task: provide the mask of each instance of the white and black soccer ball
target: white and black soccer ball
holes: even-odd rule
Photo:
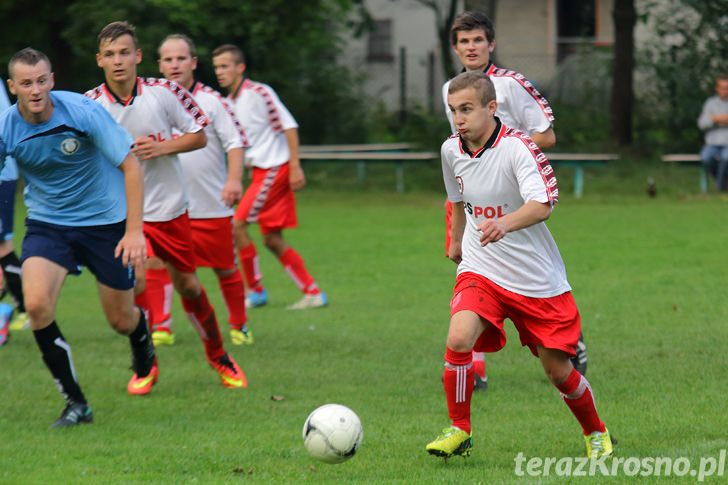
[[[363,437],[363,429],[359,417],[348,407],[338,404],[326,404],[314,410],[305,421],[303,428],[303,438],[305,447],[311,456],[326,463],[333,464],[342,463],[355,455],[361,444]]]

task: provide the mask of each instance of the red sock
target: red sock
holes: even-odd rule
[[[586,378],[573,369],[571,373],[566,380],[560,385],[556,386],[561,393],[564,401],[581,425],[585,436],[595,431],[604,432],[606,428],[604,424],[599,418],[590,386]]]
[[[480,352],[472,351],[473,361],[473,368],[475,373],[483,380],[485,380],[487,376],[486,371],[485,352]]]
[[[164,327],[169,329],[171,324],[171,311],[173,287],[170,277],[166,269],[148,269],[146,272],[146,288],[147,298],[149,305],[152,309],[154,320],[150,322],[153,329],[156,327]]]
[[[229,323],[232,328],[239,330],[244,326],[247,320],[245,305],[245,292],[242,278],[239,270],[236,267],[234,272],[228,276],[223,277],[219,277],[219,283],[225,301],[229,316]]]
[[[147,289],[139,293],[135,294],[134,301],[136,306],[142,309],[145,313],[148,326],[151,332],[151,321],[155,316],[148,302]]]
[[[260,270],[258,257],[255,245],[252,242],[239,250],[239,256],[245,279],[248,288],[253,291],[258,292],[263,290],[262,283],[262,274]]]
[[[445,355],[445,367],[443,376],[443,380],[448,406],[448,413],[453,425],[468,433],[471,433],[470,406],[474,383],[474,372],[472,364],[472,352],[455,352],[447,347]]]
[[[201,286],[201,294],[195,299],[181,298],[183,306],[190,320],[197,330],[204,344],[206,353],[209,359],[215,360],[223,355],[225,351],[214,310],[209,301],[206,294],[205,289]]]
[[[294,249],[289,247],[279,259],[279,260],[295,284],[303,293],[313,295],[321,293],[314,279],[307,271],[303,260],[299,254]]]

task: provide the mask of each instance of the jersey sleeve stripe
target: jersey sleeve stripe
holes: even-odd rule
[[[141,84],[152,86],[160,86],[165,88],[172,92],[185,109],[195,120],[200,126],[204,128],[210,123],[209,120],[202,109],[197,104],[192,96],[187,90],[175,83],[163,78],[146,78],[140,85],[140,92],[141,90]]]
[[[558,201],[558,191],[557,180],[555,176],[553,168],[545,154],[539,148],[537,144],[524,133],[514,129],[508,129],[505,136],[517,138],[523,142],[530,152],[538,168],[538,171],[544,183],[548,199],[551,206],[555,205]]]
[[[266,87],[258,83],[248,80],[246,80],[243,85],[243,89],[251,89],[262,97],[268,109],[268,117],[273,130],[276,133],[284,132],[282,123],[280,121],[280,117],[274,101],[270,93]]]
[[[199,89],[206,93],[213,95],[221,104],[227,113],[231,118],[242,139],[243,148],[250,148],[250,144],[244,129],[238,120],[229,104],[219,92],[202,83],[198,82],[195,90]]]
[[[509,77],[517,81],[531,96],[539,105],[539,106],[548,120],[548,121],[553,123],[554,119],[553,110],[544,96],[537,90],[534,85],[521,74],[515,71],[509,70],[502,68],[489,70],[488,75],[496,77]]]

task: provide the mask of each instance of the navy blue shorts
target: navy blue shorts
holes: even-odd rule
[[[121,257],[115,259],[114,250],[125,233],[125,221],[113,224],[84,227],[61,226],[44,222],[26,219],[26,233],[22,246],[22,261],[31,257],[41,257],[51,261],[67,269],[70,274],[79,275],[84,265],[95,275],[98,282],[117,290],[127,290],[134,287],[134,274],[133,269],[122,264]]]
[[[17,180],[13,180],[11,181],[0,181],[0,241],[6,241],[13,239],[15,196],[17,184]]]

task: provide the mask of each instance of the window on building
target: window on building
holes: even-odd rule
[[[370,31],[368,45],[367,60],[371,62],[392,62],[394,59],[392,48],[392,22],[389,18],[385,20],[373,20],[374,28]]]
[[[557,0],[557,27],[558,31],[557,48],[557,62],[561,62],[567,57],[577,51],[580,46],[593,44],[597,36],[597,9],[599,0]]]

